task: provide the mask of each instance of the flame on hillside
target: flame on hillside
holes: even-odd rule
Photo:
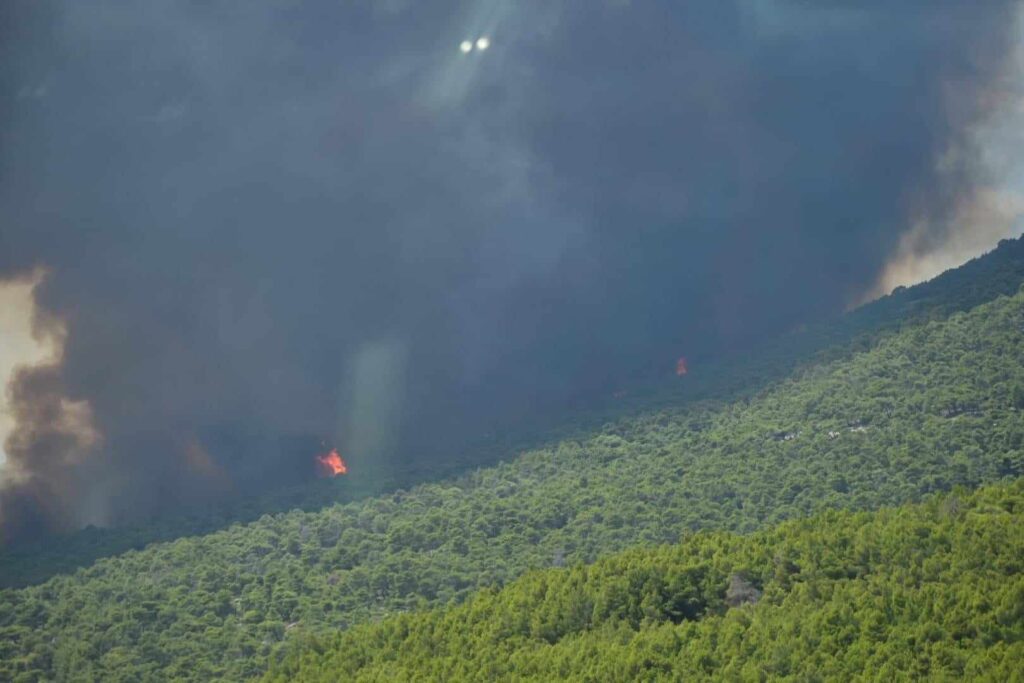
[[[348,470],[346,463],[341,457],[336,448],[333,448],[327,454],[316,455],[317,468],[319,476],[332,478],[341,475],[347,474]]]

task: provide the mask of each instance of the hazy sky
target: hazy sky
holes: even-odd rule
[[[0,507],[8,531],[124,520],[254,484],[293,461],[278,439],[300,435],[333,441],[354,459],[414,458],[514,416],[673,369],[675,358],[741,346],[843,307],[1017,232],[1023,204],[1006,161],[990,153],[1015,141],[1020,107],[1017,2],[749,0],[745,2],[293,0],[245,2],[7,0],[0,19],[0,280],[49,272],[36,291],[39,331],[63,342],[63,362],[22,372],[9,388],[9,407],[20,426],[10,434]],[[459,47],[488,37],[487,50]]]

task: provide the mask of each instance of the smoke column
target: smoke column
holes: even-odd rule
[[[1014,74],[1019,41],[1018,2],[725,2],[716,3],[404,1],[210,3],[8,0],[0,10],[0,281],[10,283],[44,269],[28,312],[42,336],[60,334],[60,359],[45,364],[28,357],[6,385],[10,416],[0,494],[0,522],[7,540],[90,523],[114,524],[269,487],[295,462],[312,478],[311,453],[281,447],[292,438],[337,444],[354,471],[361,457],[387,466],[456,447],[459,441],[639,376],[650,366],[669,371],[682,349],[691,357],[732,348],[837,310],[920,272],[899,265],[958,243],[956,227],[997,206],[1005,235],[1019,213],[985,135],[1009,135],[1021,107]],[[459,48],[483,35],[487,50]]]

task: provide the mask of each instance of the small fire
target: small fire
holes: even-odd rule
[[[677,361],[675,371],[677,376],[682,376],[688,374],[688,369],[687,360],[685,356],[680,356]]]
[[[341,457],[336,448],[325,454],[317,455],[316,459],[320,476],[333,478],[339,475],[347,474],[347,465]]]

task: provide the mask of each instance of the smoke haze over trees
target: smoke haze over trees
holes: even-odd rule
[[[264,486],[290,468],[313,476],[312,448],[324,439],[367,467],[423,457],[458,440],[649,374],[672,375],[681,353],[692,361],[839,310],[871,291],[897,260],[946,241],[993,191],[977,131],[1019,102],[1005,84],[1019,43],[1018,3],[906,2],[550,3],[360,1],[356,2],[146,3],[11,0],[0,11],[0,281],[48,273],[35,290],[37,332],[63,345],[58,361],[21,370],[7,389],[17,424],[7,441],[0,509],[5,536],[128,519]],[[463,54],[460,41],[486,35],[491,48]],[[1000,194],[1001,215],[1013,214],[1014,199]]]

